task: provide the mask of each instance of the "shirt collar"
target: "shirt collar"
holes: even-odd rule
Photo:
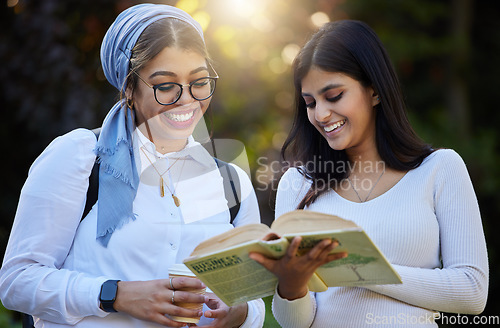
[[[137,127],[135,130],[135,135],[138,141],[137,147],[144,147],[146,151],[151,154],[154,154],[156,158],[181,159],[186,158],[190,158],[201,164],[206,167],[211,167],[214,161],[214,160],[210,153],[198,142],[194,140],[193,136],[188,137],[186,146],[181,150],[177,152],[172,152],[164,154],[157,152],[156,147]]]

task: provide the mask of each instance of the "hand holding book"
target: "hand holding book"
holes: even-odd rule
[[[295,210],[281,216],[274,221],[270,228],[263,224],[252,224],[234,228],[200,243],[184,262],[189,269],[202,281],[223,301],[230,306],[273,294],[280,278],[280,296],[294,298],[304,293],[304,281],[310,291],[319,292],[326,291],[328,287],[339,286],[360,286],[380,284],[401,284],[400,277],[382,253],[361,228],[351,221],[327,214],[302,210]],[[296,290],[286,290],[287,286],[296,282],[301,286]],[[269,259],[283,259],[273,262]]]
[[[308,291],[308,284],[317,269],[321,266],[332,261],[347,257],[347,252],[331,253],[339,244],[337,240],[325,239],[320,242],[309,251],[303,255],[297,256],[299,252],[299,247],[302,241],[302,237],[298,236],[294,237],[287,250],[286,254],[280,259],[276,259],[268,258],[259,253],[250,252],[249,257],[259,263],[272,273],[278,277],[278,292],[281,297],[291,300],[303,297]]]

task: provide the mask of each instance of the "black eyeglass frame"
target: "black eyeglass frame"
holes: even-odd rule
[[[183,85],[175,82],[167,82],[159,84],[153,85],[150,84],[146,81],[135,71],[133,71],[146,85],[154,90],[154,96],[156,101],[161,105],[165,106],[174,104],[181,98],[183,93],[184,87],[189,87],[188,89],[190,94],[194,99],[198,101],[202,101],[212,97],[213,93],[215,92],[217,79],[219,78],[217,73],[210,64],[209,66],[215,74],[215,76],[202,77],[190,82],[191,83]],[[156,91],[159,88],[166,85],[176,85],[180,87],[180,91],[178,95],[174,101],[169,103],[163,103],[158,100]],[[208,79],[213,81],[214,85],[213,89],[210,94],[210,95],[204,98],[199,98],[195,97],[193,93],[191,88],[196,82],[204,79]]]

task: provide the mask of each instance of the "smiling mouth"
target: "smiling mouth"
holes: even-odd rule
[[[185,122],[191,119],[194,115],[195,111],[193,109],[193,111],[186,113],[174,113],[166,112],[165,114],[167,118],[173,121],[178,122]]]
[[[324,131],[328,133],[333,131],[341,127],[346,123],[346,119],[339,121],[329,125],[323,127]]]

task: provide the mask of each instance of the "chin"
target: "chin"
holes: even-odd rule
[[[341,151],[346,149],[347,148],[337,143],[328,142],[330,148],[337,151]]]

